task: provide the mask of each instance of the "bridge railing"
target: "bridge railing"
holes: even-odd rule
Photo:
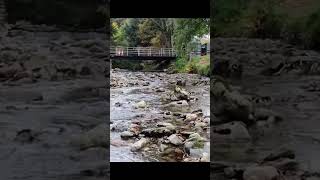
[[[110,46],[110,55],[113,56],[142,56],[159,57],[176,57],[176,51],[172,48],[164,48],[146,47],[116,47],[112,46],[111,48]]]

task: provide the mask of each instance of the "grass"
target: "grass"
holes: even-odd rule
[[[210,56],[208,55],[204,55],[206,56],[196,56],[189,60],[186,58],[179,58],[175,63],[174,67],[177,72],[182,73],[194,73],[199,74],[205,76],[209,76],[210,72]]]

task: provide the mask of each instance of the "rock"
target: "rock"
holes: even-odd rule
[[[157,137],[170,136],[170,135],[175,133],[176,132],[175,129],[170,128],[166,127],[160,127],[156,128],[150,128],[142,130],[141,134],[143,134],[148,137]]]
[[[295,154],[294,151],[291,150],[286,148],[280,148],[280,149],[270,154],[266,157],[265,156],[264,161],[272,161],[277,160],[281,158],[288,158],[293,159],[295,158]]]
[[[110,144],[113,146],[114,146],[118,147],[127,145],[127,143],[121,140],[111,140]]]
[[[186,81],[184,80],[177,80],[176,85],[181,86],[186,86]]]
[[[190,93],[183,89],[177,86],[175,88],[176,97],[180,100],[189,100],[190,98]]]
[[[199,117],[195,114],[188,113],[190,114],[186,114],[186,119],[184,120],[189,121],[194,121]]]
[[[183,139],[179,136],[175,134],[172,134],[172,135],[168,137],[168,141],[169,140],[171,144],[178,145],[182,145],[183,143]]]
[[[278,172],[277,169],[271,166],[256,166],[254,167],[250,167],[246,169],[243,175],[243,179],[246,180],[280,180],[280,177]]]
[[[175,156],[175,158],[178,160],[182,160],[184,155],[184,153],[181,149],[177,148],[174,150]]]
[[[192,148],[202,148],[204,147],[204,143],[205,139],[201,137],[198,133],[193,133],[193,135],[192,133],[186,141],[185,140],[185,144],[184,146],[186,150],[190,150]]]
[[[141,133],[141,129],[140,125],[136,124],[131,124],[129,129],[131,129],[129,130],[135,134],[135,135],[139,135],[140,131]]]
[[[80,75],[85,76],[91,75],[92,73],[89,67],[85,66],[83,66],[80,71]]]
[[[201,149],[196,149],[192,148],[191,150],[190,148],[190,155],[191,157],[200,158],[203,156],[203,150]]]
[[[257,120],[267,120],[273,117],[274,119],[275,117],[275,121],[279,121],[283,118],[280,115],[269,109],[261,108],[257,108],[254,113],[254,117],[255,116]]]
[[[107,129],[107,125],[103,124],[101,124],[90,130],[84,134],[80,135],[81,136],[72,137],[71,141],[71,145],[72,144],[79,147],[82,150],[87,149],[93,147],[100,147],[109,148],[108,139]]]
[[[136,102],[135,108],[145,108],[147,105],[145,101],[141,101],[137,103]]]
[[[121,107],[122,104],[120,102],[116,102],[115,105],[115,107]]]
[[[130,150],[133,151],[137,151],[143,148],[148,142],[149,141],[145,138],[141,138],[141,139],[133,144],[132,145]]]
[[[210,158],[208,153],[203,153],[202,158],[201,156],[200,162],[210,162]]]
[[[195,125],[195,127],[199,127],[202,128],[207,126],[207,124],[203,122],[196,122]]]
[[[164,152],[168,147],[168,146],[164,144],[160,144],[160,152]]]
[[[163,88],[160,88],[156,89],[156,92],[165,92],[165,89]]]
[[[121,138],[126,140],[127,139],[134,137],[136,135],[132,132],[128,131],[125,131],[121,133],[120,136]]]
[[[282,171],[296,171],[298,169],[299,165],[297,161],[293,159],[292,159],[284,158],[286,159],[281,159],[274,161],[269,161],[263,164],[266,165],[272,166]]]
[[[157,122],[157,127],[165,127],[169,129],[175,129],[176,128],[173,124],[164,122],[159,122],[158,124]]]
[[[224,175],[229,178],[233,178],[236,174],[235,170],[233,169],[235,168],[229,167],[225,168],[224,169]]]
[[[218,118],[224,120],[221,122],[229,122],[235,120],[244,122],[247,124],[251,124],[252,122],[249,117],[253,110],[252,105],[252,103],[238,92],[237,91],[233,91],[228,87],[226,83],[221,80],[213,80],[211,86],[211,93],[210,93],[214,103],[212,104],[214,108],[214,110],[213,114]]]
[[[237,121],[235,122],[227,123],[219,126],[217,127],[212,128],[213,130],[212,136],[215,141],[222,141],[226,140],[235,141],[247,141],[251,139],[251,136],[250,136],[245,124],[241,122]]]
[[[35,133],[30,129],[24,129],[18,132],[17,133],[17,134],[14,140],[21,143],[30,143],[34,141],[35,137]]]

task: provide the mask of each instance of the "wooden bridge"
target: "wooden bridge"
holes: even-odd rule
[[[110,49],[110,55],[111,59],[115,60],[116,59],[123,59],[142,60],[172,60],[176,58],[176,51],[172,48],[165,48],[145,47],[116,47],[112,46]]]

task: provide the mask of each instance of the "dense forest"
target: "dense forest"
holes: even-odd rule
[[[285,0],[263,0],[259,1],[251,0],[215,0],[212,4],[213,19],[212,27],[214,36],[229,36],[261,38],[271,38],[284,39],[290,43],[299,45],[306,48],[313,48],[318,49],[320,44],[320,2],[316,0],[301,1]]]
[[[209,19],[200,18],[196,19],[184,19],[162,18],[115,18],[111,20],[111,32],[112,36],[111,41],[111,46],[122,46],[137,47],[135,46],[147,47],[151,46],[160,48],[174,48],[178,55],[177,61],[173,64],[172,68],[179,72],[192,72],[207,75],[209,74],[209,63],[210,59],[209,56],[203,57],[202,58],[197,57],[191,60],[189,57],[190,52],[195,50],[195,49],[200,42],[200,38],[205,35],[210,35],[209,25]],[[198,62],[203,61],[203,64]]]

